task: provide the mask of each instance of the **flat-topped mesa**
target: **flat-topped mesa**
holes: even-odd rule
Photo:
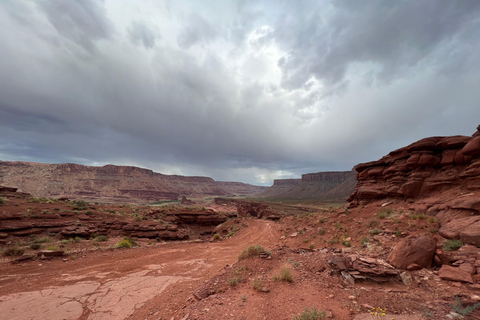
[[[153,172],[152,170],[130,166],[123,166],[107,165],[100,167],[96,167],[70,163],[58,164],[47,164],[28,162],[14,162],[0,161],[0,184],[16,187],[37,197],[83,199],[90,201],[110,203],[151,202],[162,200],[177,200],[182,194],[191,197],[216,196],[233,195],[221,187],[211,177],[169,175]]]
[[[353,172],[347,171],[337,171],[333,172],[323,172],[313,173],[303,174],[301,180],[304,181],[330,181],[341,182],[345,180],[351,176]]]
[[[413,198],[427,196],[454,188],[458,188],[463,191],[468,192],[480,189],[480,125],[477,132],[471,137],[466,136],[432,137],[423,139],[404,147],[391,152],[377,161],[359,164],[354,168],[357,172],[357,187],[347,200],[351,202],[352,206],[358,205],[361,201],[366,202],[386,198]]]
[[[277,179],[273,181],[273,186],[295,186],[299,184],[301,180],[302,179]]]

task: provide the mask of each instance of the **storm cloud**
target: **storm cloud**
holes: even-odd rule
[[[56,163],[73,162],[89,165],[119,164],[145,167],[167,174],[206,175],[218,180],[232,180],[268,185],[276,178],[294,178],[303,173],[333,170],[348,170],[358,163],[377,159],[390,151],[427,136],[460,134],[471,135],[480,121],[480,4],[477,0],[453,1],[305,1],[297,2],[259,1],[114,1],[6,0],[0,4],[0,159]]]

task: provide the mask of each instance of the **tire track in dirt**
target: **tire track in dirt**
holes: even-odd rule
[[[221,270],[225,265],[236,262],[238,254],[249,245],[258,244],[266,246],[277,241],[280,236],[273,221],[246,219],[248,227],[240,230],[232,237],[223,241],[211,243],[174,243],[145,248],[89,253],[85,258],[65,263],[58,261],[45,262],[39,267],[37,262],[31,262],[24,268],[20,266],[0,265],[0,272],[11,276],[0,282],[0,319],[96,319],[147,319],[150,315],[154,319],[172,314],[191,292],[203,282]],[[15,287],[13,282],[20,279],[23,284],[20,290],[10,291]],[[166,290],[179,293],[166,295]]]

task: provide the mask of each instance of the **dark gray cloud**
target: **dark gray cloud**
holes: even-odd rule
[[[55,28],[60,35],[76,43],[80,46],[89,51],[93,50],[95,41],[109,38],[113,32],[113,26],[106,15],[106,11],[103,0],[73,0],[69,1],[54,0],[36,2],[40,9],[44,11],[49,21]]]
[[[128,35],[131,41],[136,44],[141,44],[147,49],[152,49],[155,45],[158,36],[156,32],[151,28],[138,21],[134,21],[128,29],[127,28]]]
[[[480,7],[477,1],[399,1],[392,2],[376,1],[289,2],[261,1],[218,2],[210,6],[194,1],[186,3],[171,2],[167,5],[135,2],[53,1],[5,1],[0,4],[0,44],[0,159],[57,162],[75,162],[98,165],[108,163],[138,165],[165,173],[208,175],[216,179],[268,184],[275,178],[298,176],[303,173],[327,170],[349,170],[355,163],[377,159],[392,150],[431,135],[471,134],[480,120],[480,71]]]

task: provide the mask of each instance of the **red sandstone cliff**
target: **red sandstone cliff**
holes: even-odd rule
[[[357,185],[355,190],[348,199],[354,205],[362,201],[386,198],[413,198],[424,197],[444,191],[455,189],[465,192],[476,190],[480,190],[480,136],[477,131],[472,137],[465,136],[433,137],[422,139],[410,145],[391,152],[379,160],[360,164],[355,167],[357,174]]]
[[[25,162],[14,162],[0,161],[0,185],[14,187],[38,197],[61,197],[82,198],[90,201],[107,202],[150,202],[168,199],[177,199],[184,195],[190,197],[217,196],[232,195],[220,186],[212,179],[208,177],[189,177],[174,175],[165,175],[153,172],[152,170],[129,166],[122,166],[108,165],[101,167],[94,167],[75,164],[48,164]]]
[[[339,171],[335,172],[323,172],[303,174],[301,179],[286,179],[274,180],[274,184],[267,190],[259,195],[261,196],[266,197],[295,198],[308,198],[327,199],[331,200],[335,199],[344,199],[355,189],[355,176],[353,171]]]

